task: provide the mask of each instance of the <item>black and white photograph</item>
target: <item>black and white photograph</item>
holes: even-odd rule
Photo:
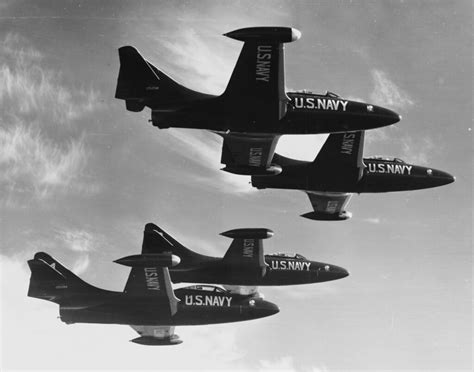
[[[473,244],[473,144],[472,140],[473,70],[473,2],[466,0],[136,0],[0,0],[0,371],[286,371],[319,372],[348,371],[432,371],[465,372],[473,370]]]

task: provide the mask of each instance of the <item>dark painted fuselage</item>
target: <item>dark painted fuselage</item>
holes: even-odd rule
[[[248,104],[245,97],[238,99],[221,96],[200,95],[194,99],[174,103],[154,99],[152,91],[144,100],[144,104],[151,108],[153,125],[163,128],[172,127],[202,129],[206,129],[214,131],[227,131],[245,133],[296,134],[312,134],[341,132],[371,129],[394,124],[400,120],[400,116],[393,111],[377,106],[365,103],[347,100],[335,95],[321,95],[304,92],[287,92],[290,101],[286,104],[286,113],[279,121],[264,117],[260,117],[258,112],[254,112],[245,109]]]
[[[265,259],[266,267],[261,270],[250,269],[244,266],[237,267],[225,263],[224,259],[205,256],[207,258],[198,264],[193,263],[189,264],[183,262],[176,266],[170,269],[171,280],[176,283],[183,282],[198,282],[216,284],[256,286],[276,286],[287,285],[306,284],[329,281],[343,278],[349,275],[347,271],[343,268],[325,263],[310,261],[299,255],[294,256],[280,255],[265,255]]]
[[[310,162],[294,161],[292,165],[284,166],[281,174],[270,177],[252,176],[252,185],[260,189],[267,188],[292,189],[307,191],[357,193],[372,193],[402,191],[431,188],[448,184],[454,181],[454,177],[448,173],[431,168],[408,164],[398,159],[379,159],[367,158],[363,160],[365,166],[359,179],[358,169],[341,169],[337,168],[331,169],[330,164],[320,168]]]
[[[228,292],[218,288],[211,291],[188,288],[181,288],[174,291],[175,295],[179,299],[177,311],[172,317],[163,310],[162,304],[153,296],[134,296],[119,292],[104,291],[100,290],[94,294],[72,294],[60,300],[60,316],[62,321],[68,323],[88,323],[174,326],[183,325],[199,325],[235,322],[260,318],[272,315],[279,311],[277,306],[256,296],[245,296]]]

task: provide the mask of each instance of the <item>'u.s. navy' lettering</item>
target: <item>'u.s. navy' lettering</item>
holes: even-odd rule
[[[153,267],[148,268],[144,268],[146,284],[148,290],[160,290],[160,284],[159,282],[157,268]]]
[[[271,269],[282,270],[290,270],[309,271],[310,269],[310,263],[308,262],[295,261],[287,260],[274,260],[272,261],[271,262]]]
[[[347,108],[348,101],[344,100],[332,99],[321,98],[311,97],[295,97],[293,103],[294,107],[297,109],[308,109],[332,111],[346,111],[346,106]]]
[[[258,81],[269,82],[270,80],[271,59],[272,47],[271,45],[257,45],[256,66],[256,80]]]
[[[251,147],[249,153],[249,165],[252,166],[256,166],[258,167],[262,165],[262,162],[263,150],[261,147],[255,148],[256,147]]]
[[[243,257],[249,258],[253,258],[254,256],[254,250],[255,240],[253,239],[244,239],[243,244]]]
[[[341,150],[341,154],[344,154],[351,155],[352,153],[355,141],[355,137],[356,137],[355,133],[344,133],[342,141]]]
[[[369,163],[368,166],[368,171],[371,173],[385,173],[407,175],[411,175],[411,171],[412,167],[411,165],[393,164],[387,163]]]
[[[205,306],[209,306],[230,307],[232,298],[233,297],[222,296],[200,295],[185,295],[185,305]]]

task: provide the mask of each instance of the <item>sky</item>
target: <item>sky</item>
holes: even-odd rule
[[[345,370],[472,370],[472,37],[472,3],[468,1],[104,1],[0,1],[0,259],[1,277],[0,370],[257,370],[338,371]],[[348,206],[354,218],[343,222],[317,222],[298,217],[312,208],[306,196],[300,191],[251,189],[248,178],[220,171],[221,138],[205,131],[180,129],[159,130],[148,123],[149,109],[139,113],[126,112],[124,102],[114,99],[119,64],[117,48],[133,44],[150,62],[190,88],[212,94],[223,93],[243,43],[221,36],[236,28],[267,25],[292,26],[302,31],[301,40],[285,45],[286,90],[334,91],[344,97],[369,102],[395,110],[404,118],[394,126],[367,132],[364,155],[397,156],[410,163],[441,169],[456,176],[456,182],[444,187],[412,192],[355,195]],[[128,342],[137,335],[129,326],[65,324],[58,319],[58,305],[26,296],[30,273],[26,262],[38,251],[46,251],[94,286],[122,291],[129,271],[111,261],[140,251],[145,223],[153,221],[186,246],[203,254],[222,256],[231,242],[218,233],[239,227],[267,227],[276,234],[264,243],[266,252],[297,252],[311,259],[345,267],[352,275],[341,280],[311,285],[260,289],[266,299],[280,305],[279,315],[243,323],[175,328],[185,343],[175,347],[145,347]],[[327,135],[282,137],[277,149],[279,153],[301,159],[313,159]]]

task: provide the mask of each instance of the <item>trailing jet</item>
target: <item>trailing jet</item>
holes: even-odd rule
[[[256,286],[267,286],[305,284],[328,281],[343,278],[349,275],[344,268],[320,262],[311,261],[298,254],[291,255],[282,253],[264,255],[262,240],[273,236],[273,231],[262,228],[235,229],[220,234],[233,240],[223,258],[205,256],[189,250],[156,225],[149,223],[145,226],[143,244],[143,250],[156,254],[161,254],[168,252],[179,257],[180,261],[177,265],[170,268],[171,279],[174,283],[185,282],[216,283],[223,284],[225,288],[238,293],[252,293],[256,291]],[[136,261],[136,256],[129,256],[115,262],[125,265],[133,265]]]
[[[224,94],[217,96],[201,93],[182,86],[142,57],[134,47],[126,46],[119,48],[120,67],[115,97],[126,101],[126,109],[137,113],[147,107],[151,108],[151,123],[159,128],[177,127],[211,130],[223,137],[223,142],[221,162],[225,165],[224,170],[231,173],[249,175],[276,175],[282,170],[272,159],[279,136],[287,134],[312,134],[350,131],[376,128],[396,123],[401,119],[397,113],[371,104],[347,100],[333,93],[317,94],[306,91],[285,92],[284,44],[298,40],[301,34],[297,29],[285,27],[254,27],[241,29],[224,34],[230,38],[245,42]]]
[[[28,261],[31,273],[28,296],[51,301],[59,304],[60,319],[67,324],[77,323],[125,324],[131,326],[141,336],[130,341],[138,344],[149,345],[169,345],[178,344],[182,342],[174,332],[175,325],[196,325],[235,322],[260,318],[279,313],[279,308],[274,304],[264,300],[257,293],[247,296],[231,293],[220,287],[214,286],[193,286],[172,290],[168,267],[178,264],[179,258],[168,253],[155,254],[144,249],[141,255],[137,255],[135,261],[127,261],[132,268],[123,292],[103,290],[86,283],[46,253],[36,253],[33,259]]]
[[[271,188],[300,190],[305,191],[308,195],[314,210],[301,216],[315,220],[345,220],[351,217],[351,213],[345,209],[353,193],[374,193],[413,190],[429,188],[440,186],[454,182],[455,178],[446,172],[430,168],[409,164],[398,158],[376,157],[363,158],[364,131],[330,134],[314,161],[310,162],[291,159],[275,154],[274,161],[281,166],[283,170],[281,174],[271,177],[252,176],[252,185],[258,189]]]

